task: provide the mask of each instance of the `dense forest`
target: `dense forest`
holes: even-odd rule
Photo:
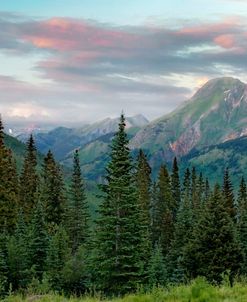
[[[74,152],[73,169],[69,183],[65,183],[61,168],[57,164],[51,151],[45,155],[41,170],[37,164],[37,152],[32,134],[26,145],[26,153],[21,172],[17,172],[15,160],[11,151],[5,146],[2,120],[0,123],[0,296],[6,296],[10,292],[24,292],[32,289],[42,292],[54,291],[60,293],[81,295],[85,293],[101,293],[107,296],[118,296],[134,292],[141,288],[146,291],[159,286],[164,287],[170,284],[184,284],[202,275],[212,284],[219,284],[227,277],[232,285],[237,276],[245,276],[247,272],[247,194],[244,178],[240,179],[236,195],[230,179],[230,172],[227,168],[222,176],[222,183],[210,187],[208,180],[194,168],[187,169],[182,177],[176,157],[171,169],[161,163],[157,179],[151,179],[152,171],[144,153],[141,149],[136,159],[132,158],[128,145],[128,137],[125,131],[125,117],[121,115],[118,129],[111,143],[110,160],[105,169],[104,183],[100,184],[101,200],[96,221],[90,217],[78,152]]]

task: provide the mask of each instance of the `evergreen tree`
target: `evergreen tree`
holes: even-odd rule
[[[223,188],[223,194],[225,201],[225,205],[228,210],[230,217],[235,220],[236,216],[236,210],[235,206],[234,195],[232,185],[229,174],[229,170],[228,167],[225,171],[224,175]]]
[[[29,249],[29,255],[32,268],[34,272],[34,276],[40,280],[42,280],[42,277],[45,270],[45,266],[48,246],[48,241],[49,239],[47,234],[46,227],[44,219],[44,211],[41,202],[38,202],[33,215],[31,229]]]
[[[150,258],[152,246],[151,241],[151,218],[150,214],[151,202],[151,169],[149,165],[146,157],[143,151],[140,149],[137,161],[136,183],[137,187],[138,200],[137,200],[139,208],[139,216],[140,230],[141,234],[140,237],[142,240],[140,249],[141,255],[141,259],[143,263],[143,274],[145,275],[146,268]]]
[[[0,235],[0,298],[5,296],[7,294],[8,288],[8,269],[7,262],[6,257],[7,259],[6,252],[6,244],[7,238],[5,234],[3,233],[1,234]],[[1,142],[1,137],[0,140]]]
[[[164,256],[167,256],[170,248],[171,242],[173,238],[174,226],[174,218],[173,214],[176,208],[176,206],[172,197],[172,193],[170,179],[169,174],[165,166],[161,166],[159,173],[157,184],[158,189],[157,194],[157,204],[155,205],[156,209],[155,211],[156,215],[154,218],[153,235],[154,245],[160,243],[162,250]]]
[[[47,254],[46,269],[49,282],[49,283],[54,290],[61,291],[63,286],[62,273],[63,268],[66,262],[68,261],[70,254],[68,243],[68,239],[67,235],[65,231],[62,227],[59,227],[55,234],[52,237],[50,241],[48,250]]]
[[[95,255],[96,283],[97,288],[111,294],[123,294],[135,290],[140,282],[140,273],[141,267],[140,250],[141,242],[139,217],[137,199],[137,194],[134,181],[134,177],[132,172],[133,168],[130,152],[128,145],[128,139],[125,130],[125,117],[121,115],[118,132],[114,136],[111,147],[111,159],[106,170],[106,184],[101,187],[104,193],[104,199],[99,210],[100,217],[97,222],[95,248],[96,246]]]
[[[16,165],[10,150],[5,147],[4,140],[3,125],[0,117],[0,211],[1,215],[0,216],[0,229],[6,229],[7,232],[12,233],[14,229],[16,223],[17,213],[17,207],[19,200],[19,186],[17,174],[16,169]]]
[[[177,219],[175,225],[174,235],[174,239],[172,243],[170,252],[168,256],[168,275],[171,282],[178,283],[183,283],[186,279],[186,270],[184,264],[184,252],[186,244],[191,240],[191,238],[193,227],[193,212],[190,198],[189,194],[183,194],[183,198],[181,202],[180,206],[178,210]],[[189,176],[188,171],[185,174],[185,180],[184,183],[188,185],[189,183],[186,179]],[[184,187],[184,193],[188,192],[188,188]]]
[[[242,250],[244,255],[244,259],[243,264],[241,270],[241,274],[242,272],[245,276],[247,273],[247,194],[245,181],[243,177],[242,177],[239,189],[238,196],[238,203],[237,228],[239,237],[241,244]]]
[[[148,270],[148,282],[150,287],[162,285],[160,286],[164,286],[167,282],[167,272],[163,255],[162,250],[159,244],[157,244],[153,250],[150,260]]]
[[[37,152],[32,134],[26,144],[26,153],[22,170],[20,178],[20,199],[21,205],[23,209],[25,217],[29,222],[31,218],[30,217],[34,207],[37,202],[38,196],[38,191],[39,179],[37,171]]]
[[[179,173],[179,169],[177,161],[177,159],[175,156],[173,163],[171,178],[171,182],[172,194],[173,199],[175,203],[175,213],[173,213],[176,218],[177,211],[179,207],[181,200],[180,182]]]
[[[75,253],[80,245],[84,244],[89,235],[89,228],[88,223],[89,219],[88,206],[86,198],[84,184],[82,178],[80,166],[79,154],[77,149],[74,155],[74,162],[72,180],[70,186],[70,203],[68,209],[67,219],[66,223],[67,227],[67,231],[72,249],[72,252]]]
[[[78,295],[78,296],[84,294],[89,287],[89,257],[88,252],[87,248],[86,250],[84,245],[79,247],[74,255],[68,259],[63,268],[61,274],[63,289],[66,293],[70,294],[72,293]]]
[[[52,152],[49,151],[44,159],[43,172],[43,178],[41,198],[43,205],[44,203],[45,215],[45,219],[49,226],[49,231],[52,232],[62,221],[64,217],[65,205],[64,185],[61,171],[54,159]]]
[[[210,194],[210,187],[209,183],[208,178],[206,178],[205,185],[205,194],[204,203],[205,203],[209,200]]]
[[[198,276],[205,276],[210,281],[220,283],[222,280],[222,274],[228,272],[229,272],[231,284],[233,281],[233,277],[239,272],[243,258],[239,242],[236,235],[236,231],[231,217],[230,216],[229,209],[225,207],[224,198],[221,193],[218,185],[215,185],[214,193],[209,202],[207,203],[205,211],[199,222],[194,229],[192,240],[187,244],[185,252],[185,265],[190,278],[194,278]]]
[[[28,229],[25,223],[23,213],[22,211],[19,211],[16,229],[14,235],[9,238],[7,246],[8,255],[7,260],[8,265],[9,269],[9,281],[12,285],[12,290],[16,290],[19,288],[25,288],[27,285],[30,278],[30,273],[29,271],[30,267],[28,249]]]
[[[8,271],[5,256],[2,250],[0,248],[0,298],[6,295],[7,293],[7,288],[8,282],[7,273]]]
[[[242,176],[239,188],[237,203],[238,207],[238,219],[241,219],[241,217],[247,210],[247,190],[245,180]]]

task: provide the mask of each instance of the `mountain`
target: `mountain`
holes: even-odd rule
[[[109,159],[111,141],[114,135],[114,131],[105,135],[101,136],[78,149],[79,154],[81,166],[84,176],[89,180],[95,180],[99,181],[105,173],[105,168],[107,163]],[[65,166],[71,167],[73,163],[73,152],[70,152],[65,159],[60,162]],[[127,133],[130,140],[136,134],[139,128],[135,127],[127,128]]]
[[[191,99],[185,102],[173,112],[158,119],[144,126],[136,132],[129,132],[130,139],[130,145],[134,155],[140,147],[142,148],[148,156],[151,165],[155,174],[162,163],[171,163],[175,155],[181,159],[182,165],[194,165],[200,170],[204,172],[209,171],[209,177],[213,172],[217,163],[217,171],[215,175],[222,175],[222,170],[228,165],[232,168],[237,178],[243,171],[241,167],[247,156],[244,147],[240,151],[237,147],[239,142],[241,146],[245,144],[245,139],[238,141],[239,138],[244,137],[247,133],[247,89],[246,85],[237,79],[229,78],[219,78],[210,81],[203,86]],[[90,179],[98,179],[104,172],[104,166],[107,161],[112,134],[101,136],[82,146],[79,150],[82,168],[86,177]],[[69,154],[63,162],[66,165],[71,165],[73,156]],[[217,158],[216,154],[220,157],[220,161],[213,162]],[[237,157],[233,161],[229,155]],[[222,153],[222,150],[228,150],[228,152]],[[236,148],[236,154],[234,154],[234,148]],[[231,141],[230,146],[226,143]],[[207,158],[206,162],[201,159]],[[233,162],[237,165],[234,167]]]
[[[6,134],[5,133],[4,140],[5,144],[8,148],[12,150],[13,155],[16,161],[18,170],[21,168],[22,162],[25,155],[25,152],[26,148],[25,144],[19,141],[15,138]]]
[[[156,161],[160,159],[170,161],[175,155],[179,157],[187,154],[194,148],[201,148],[205,146],[216,144],[247,134],[247,86],[237,79],[229,78],[219,78],[210,81],[203,86],[195,95],[176,110],[169,114],[164,116],[159,119],[152,122],[138,132],[131,142],[131,149],[142,148],[148,152],[152,156],[152,161]]]
[[[234,184],[239,184],[241,175],[247,179],[247,135],[239,138],[227,141],[223,143],[202,148],[201,150],[192,150],[185,156],[180,159],[180,162],[182,170],[187,167],[191,167],[193,166],[197,168],[197,170],[203,173],[205,177],[212,181],[212,176],[214,181],[222,182],[222,176],[226,168],[229,167],[231,173],[231,177]]]
[[[65,158],[70,152],[77,148],[79,148],[91,142],[104,135],[117,131],[119,119],[107,118],[103,120],[90,125],[86,125],[80,128],[73,128],[59,127],[52,130],[47,133],[34,133],[34,136],[38,150],[44,154],[50,149],[52,150],[57,160],[61,160]],[[127,117],[126,120],[127,128],[133,128],[139,130],[144,125],[148,124],[148,120],[142,115],[137,115],[132,117]]]

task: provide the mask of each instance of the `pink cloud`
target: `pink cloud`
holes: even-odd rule
[[[77,51],[99,47],[105,48],[118,47],[128,47],[129,43],[136,42],[136,35],[119,29],[106,28],[97,26],[93,24],[82,21],[70,19],[58,18],[54,18],[49,20],[41,22],[38,22],[34,28],[29,30],[23,35],[22,39],[27,42],[31,43],[38,48],[44,48],[59,51]]]
[[[236,46],[236,42],[234,36],[235,35],[228,34],[224,34],[226,35],[220,35],[214,38],[214,42],[218,45],[222,47],[227,49],[234,48],[235,44]]]

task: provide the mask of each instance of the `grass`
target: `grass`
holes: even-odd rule
[[[109,302],[224,302],[247,302],[247,283],[236,283],[232,288],[227,284],[220,286],[213,286],[209,284],[201,278],[198,278],[189,285],[175,286],[168,288],[169,289],[157,288],[153,289],[150,293],[143,293],[128,295],[122,298],[104,299],[90,297],[74,298],[75,297],[67,298],[66,297],[53,294],[49,294],[41,296],[37,295],[30,295],[24,299],[20,296],[11,296],[1,301],[10,302],[33,302],[37,301],[42,302],[98,302],[102,301]]]

